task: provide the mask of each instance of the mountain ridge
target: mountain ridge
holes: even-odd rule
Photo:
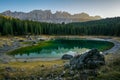
[[[87,21],[96,20],[103,19],[99,16],[90,16],[89,14],[82,12],[83,13],[73,14],[73,15],[67,12],[63,11],[57,11],[54,13],[51,12],[51,10],[33,10],[29,12],[25,13],[26,12],[15,12],[17,11],[13,12],[9,10],[6,11],[1,13],[0,14],[7,16],[10,16],[16,18],[18,18],[22,20],[29,20],[43,22],[58,23],[62,23],[63,22],[67,23],[74,22],[83,22]]]

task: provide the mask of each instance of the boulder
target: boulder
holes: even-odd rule
[[[95,69],[105,64],[104,56],[101,54],[100,53],[97,49],[91,49],[91,50],[79,56],[77,56],[71,59],[70,62],[70,68],[73,69],[84,69],[82,68],[86,69],[84,68],[91,69]]]
[[[61,59],[68,60],[73,58],[73,56],[68,54],[64,54]]]

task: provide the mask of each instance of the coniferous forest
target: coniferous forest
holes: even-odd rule
[[[114,36],[120,36],[120,17],[108,18],[94,21],[82,22],[71,23],[65,24],[64,22],[60,24],[41,22],[31,21],[25,20],[21,20],[6,16],[0,16],[0,35],[11,35],[15,36],[31,34],[32,35],[97,35]]]

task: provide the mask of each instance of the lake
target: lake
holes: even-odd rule
[[[40,42],[36,45],[32,45],[32,46],[25,47],[18,49],[15,50],[9,53],[9,55],[11,55],[15,57],[16,58],[60,58],[63,56],[61,55],[68,54],[73,54],[77,53],[78,54],[82,54],[87,51],[94,48],[98,49],[100,51],[104,51],[109,49],[113,47],[114,45],[113,43],[105,41],[94,40],[78,39],[55,39],[57,40],[44,41]]]

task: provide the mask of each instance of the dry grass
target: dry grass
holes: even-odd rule
[[[56,64],[57,65],[61,65],[65,62],[62,60],[56,60],[54,61],[43,61],[29,62],[11,62],[7,64],[2,64],[1,62],[0,67],[5,67],[10,66],[11,67],[20,68],[33,69],[34,68],[35,70],[36,66],[40,66],[43,65],[47,67],[51,67]]]
[[[120,80],[120,54],[110,54],[105,56],[106,58],[106,65],[102,67],[99,71],[100,75],[96,78],[94,79],[97,80]]]
[[[51,73],[52,70],[55,70],[53,72],[57,73],[55,72],[60,73],[58,72],[63,70],[63,65],[65,61],[61,60],[57,60],[55,61],[43,61],[29,62],[11,62],[7,64],[4,64],[0,63],[0,73],[1,71],[0,75],[0,79],[4,78],[6,74],[7,75],[10,74],[8,75],[12,78],[17,77],[21,77],[19,76],[24,77],[30,77],[32,75],[37,76],[38,75],[44,77]],[[6,71],[6,69],[4,68],[9,67],[11,68],[16,70],[14,71]],[[54,66],[58,66],[60,68],[54,68]]]

